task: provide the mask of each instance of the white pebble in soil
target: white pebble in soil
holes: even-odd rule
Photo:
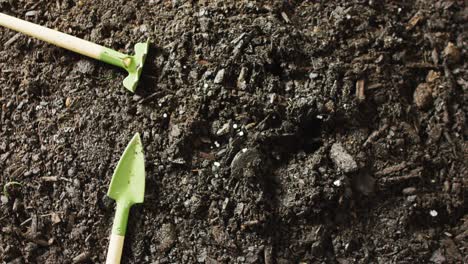
[[[429,214],[433,217],[436,217],[438,214],[439,213],[435,210],[430,210]]]
[[[214,166],[219,167],[220,167],[221,164],[218,162],[214,162]]]
[[[7,196],[2,195],[1,194],[0,199],[1,204],[7,204],[9,199],[8,198]]]

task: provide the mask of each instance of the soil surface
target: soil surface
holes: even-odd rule
[[[150,38],[152,43],[136,95],[126,91],[121,83],[126,74],[120,69],[73,53],[4,28],[0,28],[0,186],[5,186],[0,205],[0,263],[104,263],[115,203],[105,196],[117,160],[134,133],[141,132],[146,158],[146,191],[144,204],[132,208],[122,263],[461,263],[468,261],[467,166],[468,148],[467,109],[468,72],[467,66],[468,10],[463,1],[381,1],[377,0],[307,1],[185,1],[181,0],[71,1],[1,0],[0,8],[2,12],[62,31],[131,54],[134,44]]]

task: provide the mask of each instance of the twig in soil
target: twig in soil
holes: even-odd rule
[[[14,181],[13,181],[6,183],[3,188],[3,194],[7,197],[9,197],[8,190],[7,191],[8,187],[15,185],[17,185],[21,186],[22,184],[22,183]]]
[[[250,227],[255,226],[261,223],[260,222],[259,220],[252,220],[250,221],[244,222],[241,226],[241,230],[244,230]]]
[[[14,35],[14,36],[4,43],[4,48],[6,48],[16,41],[21,35],[22,34],[18,33]]]
[[[42,180],[46,182],[56,182],[58,180],[57,176],[43,176],[45,177],[41,177],[41,181]]]
[[[45,217],[50,216],[55,217],[53,216],[57,215],[61,213],[54,213],[56,212],[52,213],[40,215],[40,217]],[[31,217],[27,219],[20,224],[20,226],[23,226],[30,222],[32,219],[32,217]]]
[[[387,167],[375,173],[376,176],[383,176],[388,175],[393,173],[398,172],[408,167],[408,164],[404,161],[400,163],[389,167]]]
[[[26,168],[22,166],[20,167],[13,172],[10,176],[11,179],[15,179],[16,178],[20,175],[24,173],[26,170]]]
[[[33,219],[31,217],[27,219],[20,224],[20,226],[22,226],[28,223]]]
[[[88,261],[90,259],[91,255],[89,252],[86,251],[82,253],[73,258],[72,263],[82,263]]]
[[[365,83],[364,79],[361,79],[356,82],[356,95],[357,99],[361,102],[365,100]]]
[[[7,234],[15,234],[20,236],[24,238],[29,241],[41,246],[49,246],[53,243],[53,239],[48,241],[42,239],[38,239],[27,233],[23,233],[19,228],[15,227],[4,227],[1,231]]]
[[[144,98],[139,102],[142,103],[146,103],[156,97],[162,92],[160,91],[158,91],[150,95],[145,98]]]
[[[159,95],[164,91],[172,95],[176,94],[172,90],[162,87],[158,87],[159,91],[155,92],[150,95],[146,97],[141,99],[140,102],[141,103],[146,103],[150,101]]]
[[[421,173],[423,169],[420,167],[409,172],[407,175],[383,179],[383,182],[389,183],[394,182],[399,182],[415,178],[419,178],[421,177]]]
[[[369,136],[365,142],[364,141],[363,147],[366,147],[368,144],[373,143],[376,138],[384,131],[389,127],[388,123],[386,124],[384,124],[380,129],[375,131]]]

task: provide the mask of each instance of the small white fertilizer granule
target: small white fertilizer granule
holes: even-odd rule
[[[168,115],[165,113],[163,115],[164,118],[167,118]]]
[[[432,217],[436,217],[438,214],[439,213],[435,210],[432,210],[429,212]]]
[[[237,134],[240,136],[244,136],[244,132],[242,131],[241,131]]]
[[[214,164],[217,168],[218,167],[221,165],[219,162],[214,162]]]
[[[339,180],[336,180],[332,183],[336,186],[341,186],[341,180],[337,179]]]

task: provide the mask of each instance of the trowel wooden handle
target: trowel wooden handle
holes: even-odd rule
[[[39,39],[58,46],[81,54],[92,58],[99,59],[102,51],[104,47],[96,44],[70,35],[20,19],[1,13],[0,14],[0,25],[25,34]]]
[[[107,254],[106,263],[107,264],[119,264],[121,259],[123,249],[124,239],[126,237],[115,234],[112,234],[110,238],[109,246]]]

